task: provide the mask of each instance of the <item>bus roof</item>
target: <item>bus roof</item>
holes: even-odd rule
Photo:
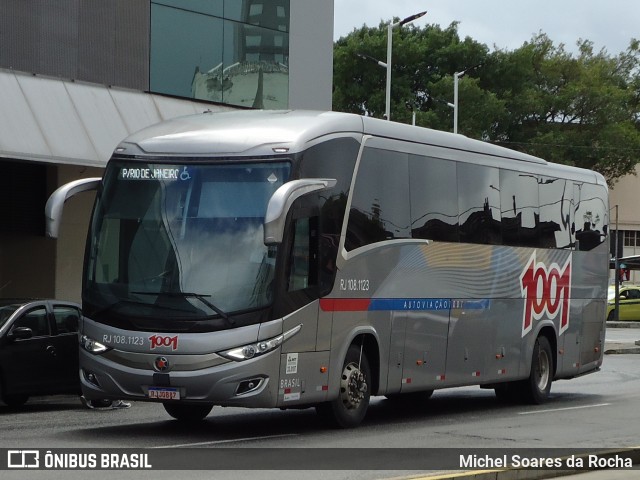
[[[289,152],[294,153],[304,150],[309,142],[317,138],[340,132],[362,133],[362,119],[357,115],[332,112],[257,110],[243,110],[200,114],[180,117],[150,126],[128,137],[123,143],[135,144],[147,154],[209,155],[274,155],[273,148],[286,148]]]
[[[116,152],[133,154],[196,156],[254,156],[271,155],[282,152],[295,153],[305,150],[309,143],[326,136],[345,134],[368,135],[451,149],[477,153],[494,157],[535,164],[561,172],[586,175],[595,183],[605,183],[604,178],[598,173],[588,170],[550,163],[540,158],[495,145],[446,132],[346,113],[297,110],[242,110],[240,111],[214,112],[207,111],[201,114],[180,117],[153,125],[131,135],[120,144]]]

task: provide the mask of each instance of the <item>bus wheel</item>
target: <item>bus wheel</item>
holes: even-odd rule
[[[338,396],[335,400],[318,405],[316,409],[319,415],[332,426],[342,428],[351,428],[359,425],[364,418],[370,401],[370,384],[371,374],[369,364],[365,354],[357,345],[350,345],[343,366],[340,382],[340,391]]]
[[[522,387],[523,399],[529,403],[538,404],[544,403],[548,399],[553,379],[553,370],[554,372],[552,351],[547,337],[541,336],[536,339],[533,351],[531,370],[529,378],[523,381]]]
[[[167,413],[172,417],[180,421],[191,422],[202,420],[209,414],[213,407],[213,404],[186,404],[165,402],[163,405]]]

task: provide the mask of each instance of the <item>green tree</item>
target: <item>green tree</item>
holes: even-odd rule
[[[504,101],[508,112],[508,118],[492,140],[552,161],[601,171],[612,185],[621,176],[633,171],[640,153],[640,132],[638,128],[638,81],[639,53],[637,41],[632,41],[627,51],[611,58],[604,49],[594,54],[592,42],[580,39],[576,56],[566,51],[563,45],[557,46],[544,34],[540,34],[513,52],[494,52],[490,71],[483,72],[483,83]]]
[[[431,24],[422,29],[410,25],[394,29],[392,73],[392,120],[409,124],[414,110],[418,125],[446,131],[452,131],[453,111],[446,103],[453,103],[453,73],[469,69],[459,83],[459,132],[470,137],[497,143],[553,161],[598,170],[613,184],[619,177],[634,171],[640,149],[640,43],[633,39],[626,52],[611,57],[605,50],[594,52],[592,43],[587,40],[578,40],[578,54],[568,53],[563,45],[556,46],[547,35],[540,33],[515,51],[497,50],[490,53],[488,47],[469,38],[460,40],[455,22],[445,29]],[[385,61],[387,26],[382,23],[376,28],[362,27],[336,42],[334,50],[334,109],[382,118],[385,102],[386,71],[378,65],[355,56],[360,53]]]
[[[488,47],[469,38],[460,40],[455,22],[445,29],[433,24],[422,29],[409,25],[394,29],[392,69],[391,116],[394,121],[410,124],[415,110],[417,125],[449,131],[453,129],[453,110],[446,104],[453,101],[453,73],[484,62],[488,59]],[[386,61],[387,24],[381,23],[377,28],[363,27],[338,40],[334,49],[334,109],[382,118],[385,110],[386,70],[373,61],[361,58],[357,54],[363,54],[377,60]],[[487,139],[496,119],[505,113],[504,107],[499,99],[489,91],[484,91],[478,86],[475,71],[470,71],[466,81],[460,85],[460,92],[470,106],[473,98],[474,112],[463,119],[466,134]]]

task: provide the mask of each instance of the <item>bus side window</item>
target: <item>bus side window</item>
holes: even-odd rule
[[[456,181],[456,163],[451,161],[415,155],[411,155],[409,162],[409,179],[411,203],[411,221],[412,237],[416,238],[450,242],[458,242],[458,193]]]
[[[288,286],[288,292],[302,290],[317,285],[318,240],[317,217],[310,218],[300,218],[295,220],[294,233],[294,237],[292,245],[289,265]]]
[[[572,243],[571,224],[571,205],[573,202],[573,192],[572,183],[565,179],[541,176],[539,176],[539,200],[540,206],[539,213],[540,217],[539,224],[539,233],[541,241],[541,246],[545,248],[557,248],[566,249],[571,248]]]
[[[574,184],[574,198],[576,206],[575,218],[576,228],[575,236],[576,244],[576,248],[583,251],[587,251],[596,247],[602,243],[607,239],[608,223],[608,212],[606,202],[604,199],[606,194],[602,186],[583,183],[584,184]]]
[[[538,247],[543,246],[540,239],[539,212],[539,181],[538,175],[500,169],[500,204],[503,244],[512,246]]]
[[[466,243],[489,244],[502,245],[502,239],[500,209],[500,190],[499,169],[482,165],[463,163],[457,163],[457,174],[459,229],[460,241]]]
[[[345,248],[349,250],[376,243],[401,238],[411,238],[409,193],[407,186],[409,176],[408,161],[409,156],[405,153],[375,148],[365,148],[358,171],[353,193],[346,235]]]

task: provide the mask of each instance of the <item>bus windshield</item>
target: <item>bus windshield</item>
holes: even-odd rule
[[[244,163],[194,164],[168,164],[119,161],[110,162],[105,174],[103,189],[97,200],[90,232],[85,283],[85,301],[90,303],[94,312],[107,312],[138,318],[167,318],[196,320],[220,316],[227,318],[226,313],[259,308],[271,303],[271,287],[275,257],[263,243],[263,224],[268,201],[277,188],[289,179],[290,163],[281,161]]]

